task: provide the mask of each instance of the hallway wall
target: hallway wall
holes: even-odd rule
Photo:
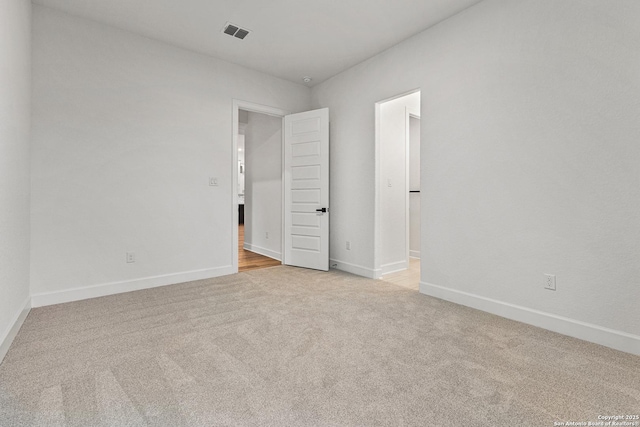
[[[245,180],[245,248],[269,257],[282,260],[282,123],[282,118],[271,116],[264,114],[248,112],[248,122],[245,129],[245,163],[246,167]]]

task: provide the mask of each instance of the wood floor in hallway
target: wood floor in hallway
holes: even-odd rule
[[[239,224],[238,255],[238,271],[240,272],[281,265],[280,261],[255,253],[244,249],[244,233],[245,229],[244,224]]]

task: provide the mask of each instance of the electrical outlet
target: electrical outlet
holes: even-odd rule
[[[346,241],[346,250],[351,250],[351,245],[350,241]]]
[[[133,252],[127,252],[126,255],[126,262],[129,263],[134,263],[135,261],[135,253]]]
[[[210,177],[209,180],[209,185],[212,186],[218,186],[218,181],[217,177]]]
[[[269,231],[265,232],[265,238],[268,239],[269,239],[269,232],[267,232]]]
[[[555,291],[556,289],[556,275],[546,274],[544,276],[544,288],[548,290],[551,290]]]

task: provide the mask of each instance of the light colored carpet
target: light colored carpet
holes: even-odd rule
[[[281,266],[223,277],[42,308],[32,310],[0,369],[0,426],[16,426],[410,426],[553,426],[555,421],[597,421],[598,415],[633,414],[640,412],[640,358],[435,299],[395,285],[334,271],[327,273]]]

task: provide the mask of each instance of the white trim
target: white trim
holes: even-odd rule
[[[280,178],[281,180],[281,249],[280,260],[283,265],[286,265],[285,260],[286,229],[285,226],[285,213],[286,203],[285,196],[286,186],[285,182],[286,178],[285,167],[285,158],[286,160],[285,151],[286,146],[285,137],[286,137],[285,130],[285,116],[282,117],[281,130],[282,130],[281,134],[282,138],[281,143],[281,174]]]
[[[278,108],[256,103],[240,100],[234,99],[233,104],[236,109],[237,110],[241,109],[246,111],[264,114],[280,118],[291,113],[289,111]],[[238,123],[236,120],[236,124]]]
[[[238,101],[233,100],[232,115],[232,180],[231,198],[232,220],[232,239],[231,243],[232,273],[238,273],[238,256],[239,222],[238,175],[237,169],[238,161],[238,146],[239,124],[239,110]]]
[[[420,251],[410,250],[410,258],[413,258],[420,259],[420,255],[421,253]]]
[[[330,259],[330,268],[334,268],[343,271],[360,276],[366,277],[368,278],[377,279],[381,277],[380,271],[354,264],[334,259]]]
[[[405,178],[404,186],[405,200],[405,239],[406,249],[405,254],[407,267],[409,265],[410,251],[411,253],[410,246],[410,228],[411,224],[410,217],[410,153],[411,149],[410,136],[410,120],[411,114],[408,107],[405,106]]]
[[[282,137],[281,148],[283,159],[284,158],[284,117],[291,112],[277,108],[241,100],[233,99],[232,116],[232,185],[233,187],[231,192],[232,202],[232,229],[233,231],[231,252],[232,256],[232,273],[238,273],[238,236],[239,232],[238,228],[239,224],[238,211],[238,175],[237,171],[238,153],[239,109],[247,111],[259,113],[282,118]],[[282,180],[283,189],[282,222],[284,225],[284,177],[283,175]],[[284,226],[283,224],[281,241],[284,246]],[[283,167],[282,174],[284,174],[284,159],[283,161]]]
[[[13,341],[14,340],[31,309],[31,297],[27,297],[14,317],[0,340],[0,363],[2,362],[8,351]]]
[[[279,261],[282,261],[282,254],[250,243],[246,243],[242,244],[244,249]]]
[[[484,297],[420,281],[420,292],[424,294],[473,308],[562,334],[633,354],[640,355],[640,336],[635,335],[564,317]]]
[[[380,183],[381,177],[380,164],[381,138],[380,134],[381,120],[381,106],[384,101],[375,102],[375,127],[374,154],[375,158],[374,167],[374,239],[374,255],[373,260],[374,270],[380,273],[381,255],[382,251],[381,246],[382,236],[381,229],[381,194]],[[381,274],[374,278],[380,278]]]
[[[113,282],[84,287],[68,289],[54,292],[36,294],[32,295],[31,307],[39,307],[93,298],[110,295],[158,287],[191,281],[211,278],[235,273],[234,268],[232,265],[222,267],[212,268],[148,277],[130,280]]]
[[[404,260],[396,262],[385,264],[381,266],[381,272],[383,276],[386,275],[397,272],[406,270],[408,267],[408,260]]]

